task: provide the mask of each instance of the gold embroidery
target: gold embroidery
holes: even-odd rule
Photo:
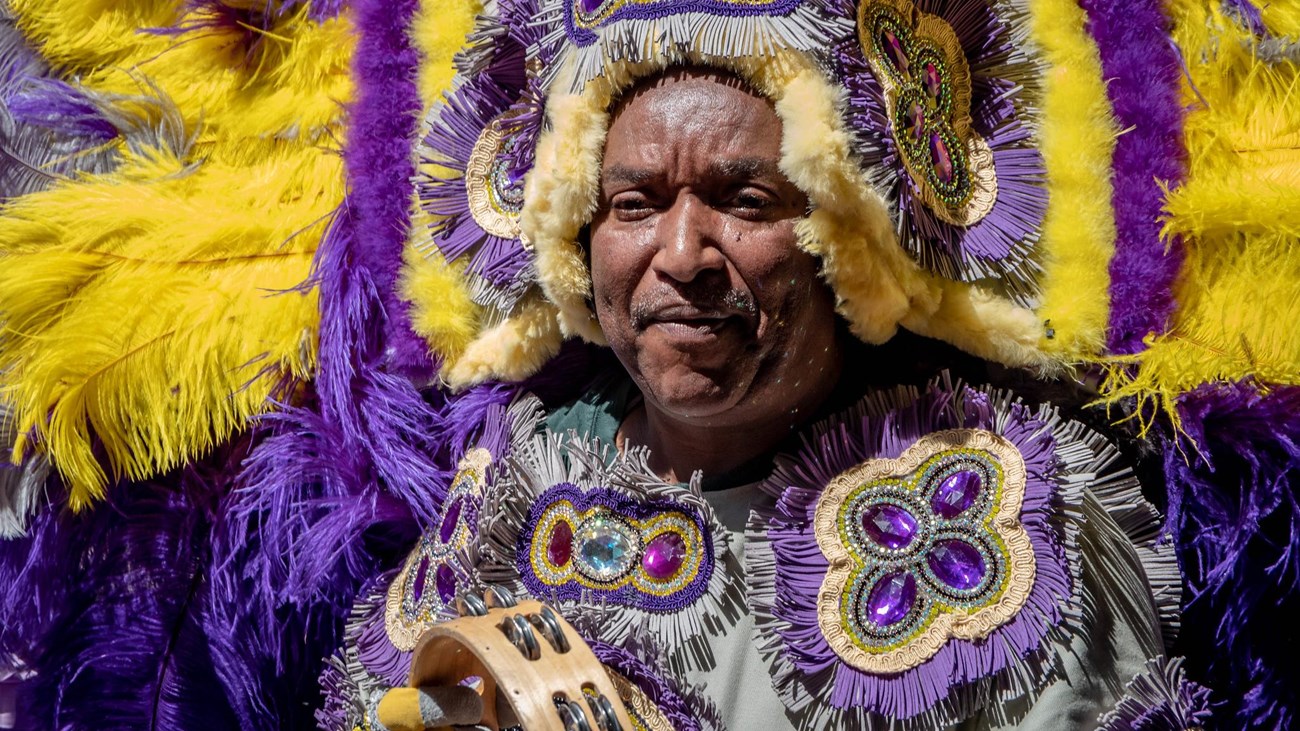
[[[978,640],[1012,619],[1026,603],[1035,578],[1036,566],[1032,544],[1019,518],[1027,477],[1024,462],[1013,443],[989,431],[965,429],[935,432],[920,439],[896,459],[871,459],[837,476],[821,494],[814,512],[814,531],[820,550],[831,564],[818,595],[818,624],[828,644],[845,662],[862,671],[881,674],[897,673],[916,667],[936,654],[949,639]],[[838,518],[845,502],[862,484],[888,477],[902,477],[914,473],[920,465],[941,452],[960,449],[981,450],[993,456],[1002,466],[1003,482],[988,529],[1005,544],[1008,574],[1003,591],[989,604],[972,611],[959,608],[944,609],[925,621],[922,630],[899,646],[874,653],[863,648],[846,628],[842,606],[860,565],[841,537]]]

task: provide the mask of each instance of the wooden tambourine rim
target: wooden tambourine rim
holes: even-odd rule
[[[465,677],[476,676],[482,678],[485,704],[483,723],[491,728],[499,728],[494,700],[497,692],[502,692],[525,731],[565,731],[552,699],[560,694],[583,707],[594,731],[595,717],[582,690],[587,686],[607,698],[623,731],[635,729],[616,688],[592,650],[564,618],[554,613],[569,644],[568,652],[559,653],[537,632],[540,659],[531,661],[512,644],[499,627],[506,617],[516,614],[523,616],[541,612],[543,605],[536,600],[526,600],[513,607],[494,608],[485,616],[468,616],[432,627],[423,635],[414,649],[408,683],[410,687],[449,686],[459,684]]]

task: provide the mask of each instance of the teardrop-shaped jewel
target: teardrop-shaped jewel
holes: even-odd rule
[[[607,514],[602,514],[581,523],[575,535],[579,564],[578,568],[586,575],[596,581],[611,581],[626,575],[633,567],[637,558],[637,540],[627,525]]]
[[[444,544],[448,543],[454,534],[463,508],[464,497],[457,496],[447,508],[439,528],[439,539]]]
[[[972,506],[982,487],[980,474],[970,470],[960,470],[944,478],[931,497],[930,506],[935,513],[945,519],[953,519]]]
[[[429,566],[429,559],[427,555],[422,555],[412,582],[411,593],[411,597],[414,602],[418,603],[424,594]]]
[[[911,610],[916,600],[917,590],[916,579],[908,572],[901,572],[887,575],[878,580],[869,593],[866,604],[868,619],[877,626],[884,627],[895,624],[905,618]]]
[[[435,574],[435,582],[438,593],[440,597],[445,604],[450,604],[456,593],[457,586],[454,572],[450,566],[446,564],[441,564],[438,568]]]
[[[968,591],[977,587],[982,583],[986,572],[985,560],[977,548],[956,538],[937,542],[931,549],[927,557],[928,565],[938,579],[945,584],[959,590]]]
[[[917,521],[908,511],[901,507],[891,504],[876,504],[864,511],[862,520],[864,531],[873,542],[892,550],[902,549],[911,544],[917,530]]]
[[[931,158],[938,177],[943,183],[949,183],[953,180],[954,170],[951,155],[946,144],[938,132],[931,134],[930,143]]]
[[[937,68],[933,62],[926,62],[923,78],[927,93],[933,100],[937,101],[940,96],[942,88],[942,81]]]
[[[892,31],[887,29],[882,32],[883,44],[885,48],[887,57],[895,69],[901,74],[907,74],[910,63],[899,39]]]

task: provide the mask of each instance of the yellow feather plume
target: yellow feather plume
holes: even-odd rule
[[[1190,162],[1185,182],[1167,195],[1165,237],[1180,239],[1188,254],[1176,288],[1178,306],[1169,332],[1149,341],[1145,353],[1116,362],[1105,385],[1110,398],[1139,397],[1148,416],[1158,407],[1177,420],[1173,406],[1178,396],[1207,382],[1248,380],[1266,388],[1270,384],[1300,384],[1300,341],[1294,324],[1300,319],[1300,161],[1300,68],[1293,62],[1268,63],[1257,56],[1257,39],[1214,5],[1189,0],[1171,2],[1175,39],[1189,70],[1183,96],[1189,110],[1184,129]],[[1295,34],[1300,30],[1300,8],[1275,2],[1263,8],[1265,23],[1273,32]]]
[[[1038,345],[1044,351],[1063,360],[1079,360],[1102,352],[1109,309],[1109,262],[1113,254],[1116,236],[1109,174],[1117,128],[1111,116],[1098,51],[1085,30],[1085,13],[1074,0],[1029,0],[1032,36],[1040,46],[1050,66],[1045,82],[1041,128],[1042,152],[1047,170],[1049,202],[1041,236],[1043,259],[1042,299],[1038,311],[1045,332]]]
[[[271,407],[268,398],[284,379],[312,376],[319,316],[315,291],[303,289],[314,252],[345,191],[340,146],[344,106],[352,94],[348,68],[354,43],[348,16],[316,24],[300,12],[280,18],[272,28],[201,28],[173,35],[142,31],[204,20],[185,0],[147,0],[126,4],[89,0],[10,0],[16,23],[34,47],[78,84],[128,117],[169,112],[171,132],[118,143],[121,162],[111,173],[67,181],[8,203],[0,214],[0,390],[23,434],[12,457],[43,449],[68,484],[75,509],[101,496],[108,478],[144,479],[196,458]],[[153,106],[139,103],[141,93],[160,97]],[[97,438],[107,464],[101,464],[91,446]],[[144,127],[163,122],[148,115]]]

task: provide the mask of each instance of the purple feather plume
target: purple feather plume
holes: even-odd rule
[[[1107,346],[1114,353],[1130,354],[1142,351],[1146,335],[1164,333],[1174,308],[1173,284],[1183,260],[1182,241],[1160,239],[1161,219],[1165,188],[1177,185],[1184,177],[1186,152],[1182,140],[1183,110],[1180,99],[1181,72],[1176,50],[1169,40],[1169,23],[1160,0],[1080,0],[1088,16],[1088,29],[1097,43],[1111,107],[1120,128],[1127,130],[1117,138],[1113,158],[1113,203],[1117,233],[1115,253],[1109,265],[1111,311]]]
[[[1216,728],[1291,730],[1300,720],[1300,673],[1294,660],[1300,652],[1300,636],[1293,628],[1300,605],[1300,387],[1281,387],[1262,393],[1254,383],[1202,387],[1180,399],[1179,410],[1186,438],[1170,443],[1164,462],[1169,493],[1168,530],[1175,537],[1191,598],[1185,608],[1183,622],[1189,668],[1226,702],[1216,710]]]

